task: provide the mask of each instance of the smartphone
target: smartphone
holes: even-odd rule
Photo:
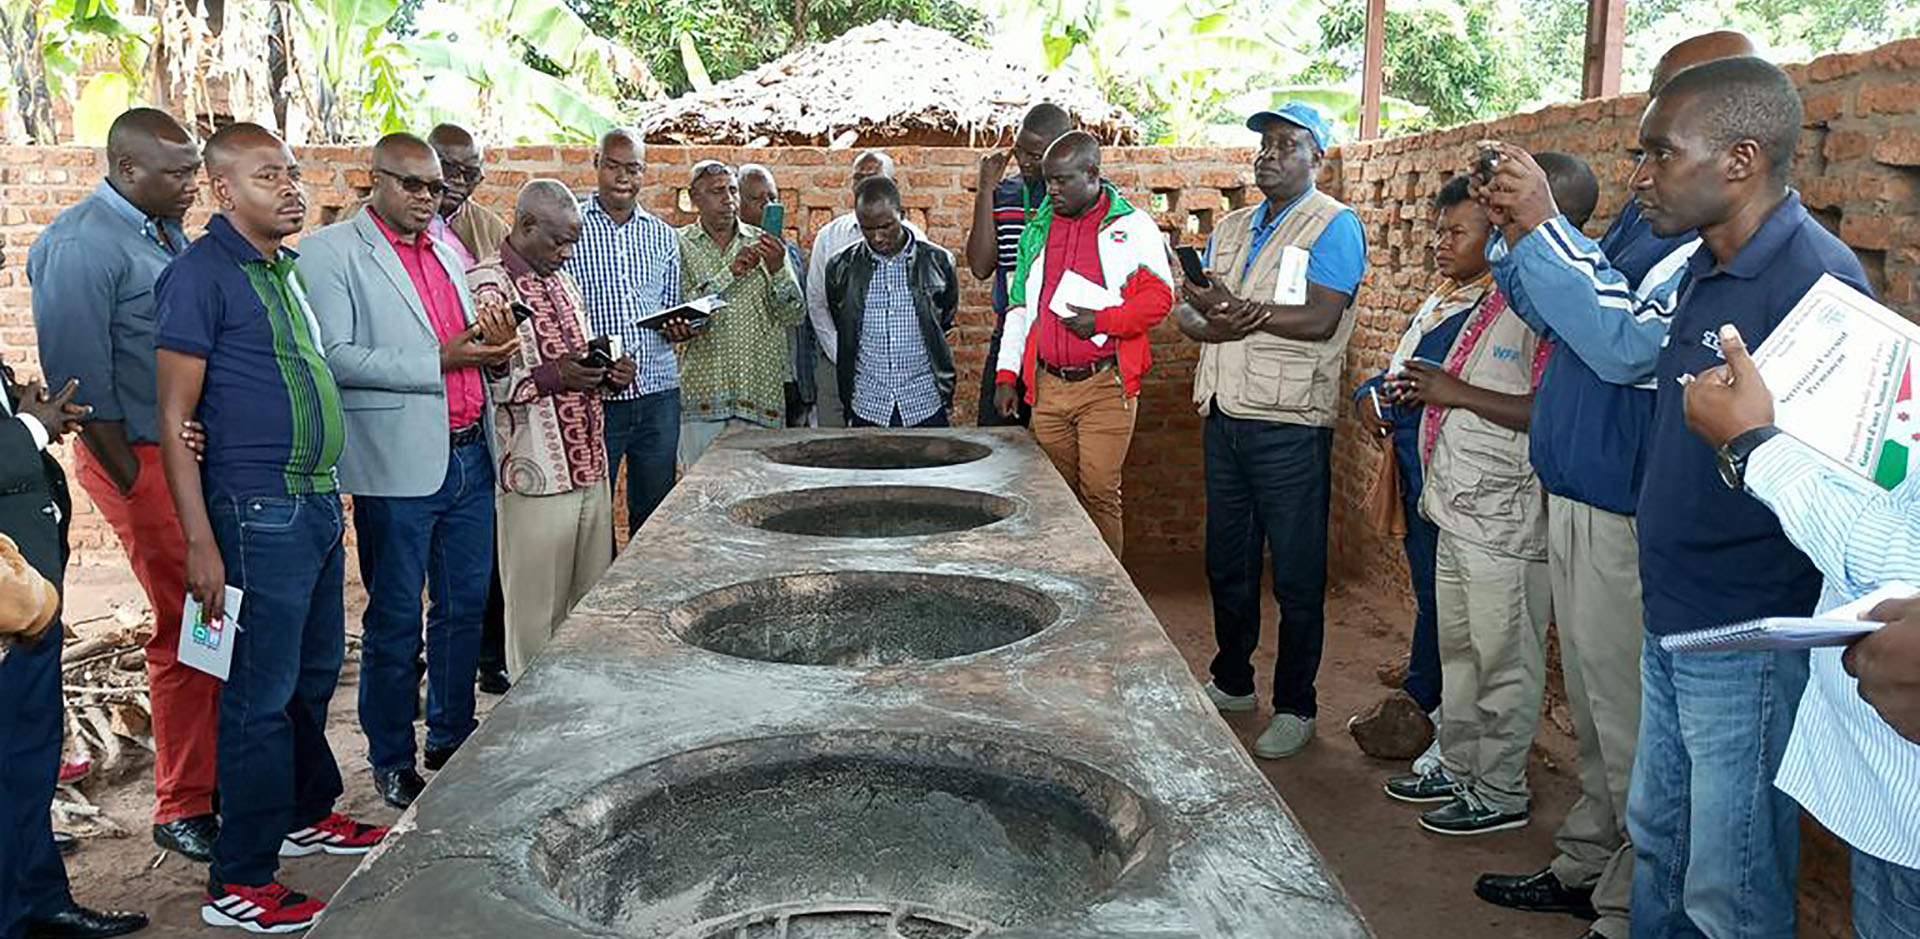
[[[533,316],[535,311],[530,307],[520,301],[515,301],[510,304],[510,310],[516,323],[525,323]]]
[[[769,204],[765,207],[761,226],[762,230],[776,238],[781,238],[784,226],[784,205],[778,202]]]
[[[1503,154],[1497,147],[1485,146],[1480,149],[1472,169],[1472,174],[1481,185],[1486,185],[1491,183],[1495,171],[1503,158]]]
[[[587,351],[578,361],[582,365],[589,368],[610,368],[614,363],[614,358],[609,354],[611,350],[611,340],[604,335],[588,342]]]
[[[1187,281],[1200,288],[1205,288],[1211,286],[1210,279],[1206,273],[1199,249],[1187,245],[1174,248]]]

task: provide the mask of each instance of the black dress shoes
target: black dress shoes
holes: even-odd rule
[[[165,824],[154,824],[153,829],[153,841],[161,848],[175,852],[197,862],[206,863],[210,861],[212,845],[219,833],[218,816],[207,814],[179,819]]]
[[[1530,875],[1482,875],[1475,884],[1475,894],[1486,902],[1522,911],[1564,913],[1591,920],[1598,918],[1591,901],[1592,888],[1571,888],[1563,885],[1550,868]]]
[[[58,832],[53,832],[53,840],[58,854],[63,857],[70,856],[78,851],[78,839],[69,834]]]
[[[404,809],[410,806],[425,787],[426,783],[418,773],[412,767],[395,770],[372,770],[376,788],[387,803],[395,808]]]
[[[145,928],[149,921],[145,914],[137,913],[91,910],[70,901],[68,907],[48,917],[26,921],[25,939],[101,939],[129,934]]]
[[[478,672],[477,687],[481,692],[493,695],[505,694],[510,689],[511,685],[506,669],[503,665],[493,664],[482,664]]]
[[[457,750],[458,746],[441,749],[431,746],[423,746],[423,762],[424,768],[430,771],[437,771],[444,767]]]

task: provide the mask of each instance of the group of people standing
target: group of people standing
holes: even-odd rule
[[[47,445],[73,432],[79,480],[115,531],[158,618],[147,656],[156,746],[154,840],[209,867],[204,921],[259,932],[304,929],[325,905],[280,884],[280,858],[369,852],[388,831],[334,811],[343,783],[324,730],[344,651],[344,532],[353,524],[367,591],[358,713],[379,793],[405,808],[475,729],[476,690],[506,691],[612,562],[622,465],[628,534],[645,522],[685,468],[725,435],[789,426],[939,427],[951,422],[957,374],[949,341],[961,289],[952,256],[907,220],[888,155],[867,150],[852,162],[851,210],[820,229],[806,254],[771,220],[781,190],[767,166],[696,162],[684,183],[696,220],[676,230],[641,206],[645,145],[621,129],[600,139],[591,194],[542,178],[519,190],[510,223],[471,199],[485,172],[483,148],[458,126],[384,136],[373,148],[368,200],[288,248],[309,217],[297,157],[264,127],[230,124],[200,144],[166,113],[137,108],[112,126],[106,180],[37,239],[27,263],[46,385],[8,386],[0,429],[0,516],[27,562],[58,584],[70,506]],[[1544,628],[1555,619],[1581,753],[1581,794],[1543,871],[1481,877],[1478,895],[1504,906],[1587,915],[1592,936],[1791,936],[1799,802],[1855,847],[1856,930],[1864,937],[1911,937],[1920,882],[1920,610],[1911,602],[1874,611],[1889,626],[1846,653],[1666,653],[1660,636],[1739,618],[1828,609],[1894,578],[1913,579],[1914,485],[1874,500],[1828,482],[1816,457],[1771,426],[1771,399],[1747,355],[1822,274],[1867,289],[1858,261],[1802,208],[1787,183],[1802,116],[1793,83],[1734,33],[1682,42],[1660,62],[1625,210],[1598,243],[1582,234],[1600,187],[1580,159],[1491,141],[1433,203],[1433,261],[1446,282],[1415,312],[1386,369],[1352,397],[1398,478],[1417,613],[1405,692],[1437,725],[1435,747],[1385,791],[1431,807],[1418,824],[1441,835],[1477,835],[1528,823],[1527,763],[1546,675]],[[1156,325],[1167,318],[1200,347],[1192,400],[1204,419],[1206,562],[1218,648],[1204,692],[1221,712],[1254,711],[1265,554],[1281,616],[1270,719],[1251,745],[1256,757],[1286,759],[1314,741],[1325,604],[1332,443],[1367,250],[1357,214],[1314,186],[1331,134],[1318,110],[1297,102],[1249,116],[1258,202],[1224,216],[1189,275],[1176,280],[1161,230],[1102,176],[1100,145],[1052,104],[1031,109],[1008,152],[982,158],[966,255],[973,276],[992,280],[996,326],[979,393],[982,425],[1027,424],[1116,556],[1123,550],[1122,477]],[[1,796],[16,823],[0,829],[0,937],[103,937],[140,929],[144,916],[95,912],[73,903],[46,819],[60,746],[58,619],[43,637],[0,656]],[[176,660],[186,596],[241,631],[224,683]],[[203,191],[216,213],[191,243],[180,224]]]

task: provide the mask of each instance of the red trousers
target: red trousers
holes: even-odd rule
[[[155,758],[155,824],[211,813],[216,779],[216,748],[220,681],[176,661],[184,593],[185,544],[166,482],[158,445],[135,444],[140,469],[133,491],[123,496],[82,442],[73,448],[80,484],[115,532],[155,614],[155,632],[146,647]]]

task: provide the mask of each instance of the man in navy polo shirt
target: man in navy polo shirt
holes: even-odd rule
[[[306,208],[298,164],[285,144],[261,126],[237,122],[212,135],[203,151],[216,213],[206,231],[159,276],[155,286],[157,395],[165,471],[187,548],[186,589],[205,606],[206,620],[231,626],[232,661],[221,695],[216,753],[221,823],[214,843],[202,919],[210,925],[281,934],[307,928],[325,905],[276,881],[280,857],[368,853],[388,832],[333,811],[343,784],[325,733],[325,721],[344,655],[344,526],[335,468],[346,437],[340,395],[322,352],[319,329],[283,241],[303,227]],[[189,419],[205,427],[204,464],[181,432]],[[242,591],[238,610],[226,609],[225,586]]]
[[[1821,577],[1765,507],[1722,483],[1714,451],[1686,429],[1680,379],[1720,363],[1718,329],[1730,322],[1755,346],[1765,339],[1812,284],[1827,273],[1866,291],[1865,275],[1853,254],[1809,215],[1787,183],[1804,116],[1792,79],[1761,59],[1742,57],[1711,62],[1676,74],[1650,104],[1639,133],[1643,158],[1631,181],[1651,233],[1664,238],[1697,229],[1703,245],[1688,261],[1656,372],[1657,384],[1638,511],[1645,622],[1642,715],[1628,810],[1629,831],[1634,845],[1633,932],[1635,936],[1793,936],[1800,813],[1790,798],[1772,787],[1809,669],[1805,652],[1665,653],[1657,642],[1665,634],[1764,616],[1810,614],[1820,591]],[[1745,459],[1736,438],[1727,457]]]
[[[1580,797],[1556,832],[1556,855],[1546,868],[1526,875],[1482,875],[1474,889],[1486,901],[1518,909],[1595,916],[1587,939],[1627,939],[1633,852],[1626,836],[1626,807],[1639,721],[1641,648],[1644,642],[1636,512],[1644,461],[1644,443],[1654,413],[1653,369],[1687,260],[1701,245],[1696,233],[1655,237],[1632,198],[1597,245],[1563,217],[1541,163],[1519,147],[1501,144],[1498,169],[1479,193],[1503,228],[1504,238],[1489,247],[1495,276],[1519,313],[1544,336],[1557,341],[1533,404],[1529,457],[1548,494],[1549,569],[1569,704],[1580,745]],[[1655,68],[1650,94],[1658,95],[1672,75],[1708,61],[1753,54],[1751,40],[1737,32],[1716,32],[1690,38],[1668,50]]]

